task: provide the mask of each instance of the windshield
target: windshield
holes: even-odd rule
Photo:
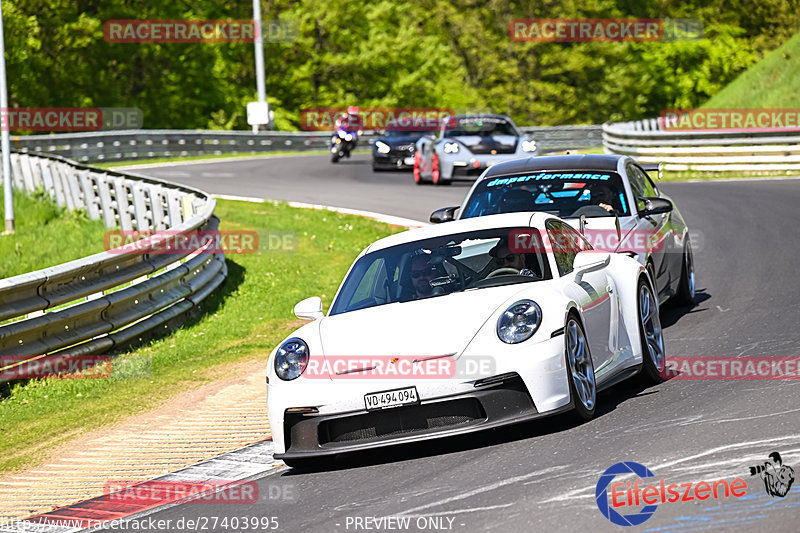
[[[468,136],[489,136],[500,135],[519,136],[514,127],[507,119],[499,117],[452,117],[445,123],[445,137]]]
[[[433,238],[391,247],[364,255],[353,266],[331,308],[331,315],[388,304],[438,297],[453,293],[509,284],[528,283],[551,278],[546,252],[538,251],[513,253],[509,250],[508,237],[515,228],[499,228]],[[523,228],[529,234],[532,228]]]
[[[579,217],[584,214],[587,218],[600,217],[626,216],[630,214],[621,178],[617,173],[605,171],[540,171],[526,174],[483,179],[477,186],[469,198],[460,218],[469,218],[504,213],[530,211],[545,212],[564,218]]]

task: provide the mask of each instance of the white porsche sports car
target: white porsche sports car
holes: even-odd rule
[[[517,212],[468,219],[404,232],[377,241],[359,255],[341,285],[326,316],[319,297],[311,297],[295,305],[296,316],[313,321],[299,328],[270,354],[267,366],[268,409],[276,457],[293,466],[340,453],[471,432],[574,410],[581,419],[590,419],[595,413],[598,391],[638,374],[647,382],[660,382],[665,365],[664,344],[652,282],[644,266],[626,255],[597,251],[565,221],[546,213]]]
[[[497,163],[520,158],[540,155],[537,146],[533,138],[521,132],[509,117],[503,115],[485,114],[448,116],[442,119],[438,136],[428,135],[421,137],[415,145],[413,172],[415,183],[420,184],[430,181],[435,185],[446,185],[461,177],[470,178],[478,175],[486,169]]]

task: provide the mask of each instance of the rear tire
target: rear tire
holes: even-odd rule
[[[575,315],[569,314],[565,328],[565,353],[570,393],[570,397],[575,409],[575,414],[580,420],[587,421],[593,418],[596,410],[597,394],[593,363],[583,328]]]
[[[681,274],[676,300],[680,305],[694,306],[696,302],[695,297],[695,277],[692,248],[688,237],[684,246],[682,267]]]
[[[642,277],[637,284],[637,308],[638,322],[642,352],[642,367],[639,375],[642,382],[646,384],[655,384],[663,382],[666,365],[666,360],[663,337],[659,314],[659,306],[650,285]]]
[[[416,152],[414,158],[413,174],[415,183],[419,185],[423,183],[423,180],[421,176],[421,156],[419,152]]]

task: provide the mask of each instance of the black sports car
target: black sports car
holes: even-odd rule
[[[374,142],[372,148],[372,154],[373,158],[372,163],[373,170],[392,169],[412,169],[414,164],[415,144],[422,136],[429,135],[433,135],[433,131],[387,131],[384,136]]]

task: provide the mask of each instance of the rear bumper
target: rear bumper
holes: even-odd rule
[[[569,410],[574,406],[570,403],[542,414],[538,411],[522,379],[515,373],[504,375],[500,381],[475,388],[471,391],[426,401],[416,405],[369,412],[365,410],[340,414],[314,415],[286,414],[284,420],[284,432],[287,452],[274,454],[276,459],[297,459],[323,456],[463,434],[548,416]]]

